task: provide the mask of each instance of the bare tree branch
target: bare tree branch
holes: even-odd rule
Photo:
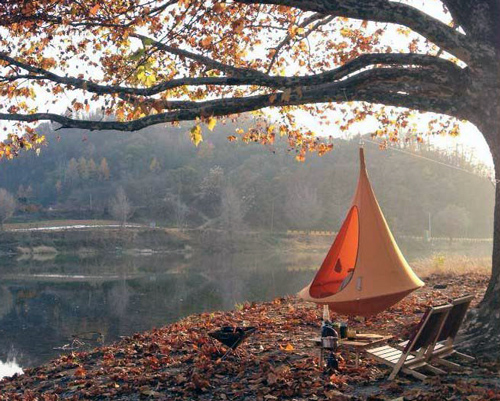
[[[290,43],[294,36],[288,33],[283,40],[274,48],[275,51],[270,61],[266,72],[269,73],[277,58],[281,49],[285,46]],[[307,18],[298,25],[300,28],[304,28],[314,22],[319,20],[320,22],[326,18],[324,14],[316,13],[311,16]],[[316,28],[320,25],[316,25],[315,24]]]

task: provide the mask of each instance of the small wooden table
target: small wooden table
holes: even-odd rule
[[[339,339],[339,348],[343,346],[347,348],[354,351],[355,355],[355,368],[359,367],[359,357],[360,353],[369,348],[375,345],[382,344],[393,338],[393,336],[373,334],[369,333],[358,333],[355,339]],[[322,359],[323,351],[321,340],[321,336],[313,339],[315,345],[321,347],[321,354],[320,359]]]

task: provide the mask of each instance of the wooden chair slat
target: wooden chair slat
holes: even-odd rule
[[[372,352],[377,352],[385,349],[392,348],[388,345],[385,345],[385,346],[374,348],[369,350]]]
[[[396,349],[393,348],[392,350],[388,350],[382,353],[377,353],[378,356],[388,358],[392,356],[393,355],[401,355],[403,351]]]
[[[394,355],[386,358],[386,360],[390,362],[395,363],[401,358],[402,353],[398,354],[400,355]]]

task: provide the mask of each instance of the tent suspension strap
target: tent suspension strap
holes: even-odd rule
[[[498,179],[494,179],[490,176],[485,175],[481,175],[467,170],[459,167],[455,166],[439,161],[420,155],[400,149],[395,148],[391,147],[387,147],[387,149],[405,154],[428,161],[448,167],[456,170],[461,171],[474,176],[489,179],[494,185],[500,182]],[[369,139],[364,139],[364,141],[374,144],[378,146],[381,144],[377,142]]]
[[[362,139],[361,131],[359,131],[358,135],[359,141],[359,145],[362,149],[363,148],[364,142],[363,137]],[[342,88],[342,89],[344,96],[346,102],[349,102],[349,100],[346,93],[346,88]]]

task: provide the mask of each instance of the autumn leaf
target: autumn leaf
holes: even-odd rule
[[[198,146],[200,142],[204,141],[203,140],[201,127],[199,125],[195,125],[190,131],[190,135],[191,141],[196,145],[194,146]]]
[[[216,13],[219,13],[225,10],[225,6],[226,7],[224,3],[215,3],[213,7],[213,11]]]
[[[84,105],[80,102],[74,102],[73,105],[73,109],[76,111],[82,110],[84,107]]]
[[[207,127],[211,132],[214,129],[217,123],[217,119],[214,117],[210,117],[207,123]]]
[[[125,112],[123,108],[120,108],[116,109],[115,115],[118,121],[123,121],[125,118]]]
[[[237,34],[242,32],[244,28],[244,21],[241,17],[241,19],[235,20],[232,24],[232,28],[234,32],[235,33]]]
[[[286,351],[290,352],[291,351],[295,350],[294,349],[293,345],[290,343],[286,343],[288,344],[284,347],[280,345],[280,349]]]
[[[290,99],[292,91],[292,89],[288,88],[287,89],[283,91],[282,98],[282,99],[284,102],[288,102]]]
[[[135,75],[137,80],[141,83],[146,86],[150,86],[156,83],[156,77],[153,70],[146,65],[142,65],[137,68],[136,75]]]
[[[274,373],[269,373],[267,377],[267,383],[271,385],[276,383],[278,378],[277,377]]]
[[[143,46],[148,47],[146,46],[150,46],[154,44],[154,40],[150,38],[144,37],[146,38],[141,38],[141,40],[143,44]]]
[[[200,42],[201,46],[205,48],[209,48],[212,43],[212,37],[210,36],[205,36]]]
[[[293,26],[289,29],[289,33],[291,37],[293,37],[297,35],[301,35],[304,34],[305,31],[304,28],[295,26]]]
[[[97,3],[89,10],[90,15],[95,16],[99,10],[100,9],[100,5],[101,4]]]

